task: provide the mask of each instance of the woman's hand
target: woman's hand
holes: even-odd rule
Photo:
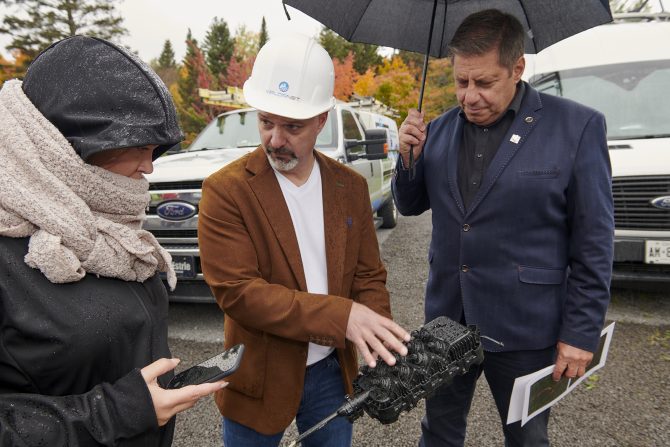
[[[180,389],[168,390],[161,388],[157,381],[158,377],[174,369],[179,362],[179,359],[172,359],[162,358],[141,369],[141,373],[148,386],[152,399],[159,426],[163,426],[176,414],[194,406],[199,399],[208,395],[225,387],[229,383],[222,381],[186,386]]]

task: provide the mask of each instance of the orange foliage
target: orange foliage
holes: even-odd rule
[[[375,73],[372,69],[368,69],[364,74],[358,76],[358,78],[354,84],[353,89],[356,94],[363,96],[373,96],[377,88],[377,83],[375,77]]]
[[[251,54],[245,57],[241,54],[238,54],[238,51],[236,47],[228,63],[225,77],[220,78],[221,85],[224,85],[236,87],[243,87],[245,81],[250,77],[255,59],[255,55]]]
[[[334,96],[338,99],[345,101],[349,100],[354,91],[354,84],[358,75],[353,66],[353,62],[354,60],[353,55],[350,51],[346,58],[341,62],[336,58],[333,59],[334,69],[335,75]]]
[[[377,88],[374,95],[377,99],[390,106],[395,108],[399,111],[401,120],[407,115],[407,109],[416,107],[418,102],[419,82],[416,81],[415,74],[411,68],[406,65],[400,57],[396,55],[391,59],[385,59],[384,63],[378,69],[378,75],[376,78]]]
[[[0,55],[0,82],[15,78],[23,78],[26,70],[31,61],[30,57],[19,50],[13,50],[11,54],[14,59],[13,61],[6,59]]]

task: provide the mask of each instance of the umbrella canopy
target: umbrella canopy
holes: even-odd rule
[[[493,8],[514,15],[522,24],[526,32],[525,53],[535,53],[563,39],[598,25],[612,21],[608,0],[282,0],[284,4],[288,4],[317,20],[349,41],[386,46],[425,54],[418,105],[421,112],[429,55],[438,58],[447,56],[449,44],[457,28],[466,17],[475,12]],[[414,163],[413,150],[409,151],[410,178],[414,178]]]
[[[536,53],[558,41],[585,30],[612,20],[608,0],[438,0],[435,6],[433,0],[282,0],[287,4],[307,14],[351,42],[368,43],[426,54],[429,30],[434,9],[434,24],[431,41],[430,56],[439,58],[447,56],[447,47],[455,31],[466,16],[485,9],[494,8],[513,15],[520,21],[527,33],[525,53]]]

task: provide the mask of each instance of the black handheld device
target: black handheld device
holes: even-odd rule
[[[214,382],[230,375],[238,369],[244,350],[244,344],[238,344],[215,356],[199,364],[185,370],[176,375],[167,385],[167,389],[175,389],[190,385]]]

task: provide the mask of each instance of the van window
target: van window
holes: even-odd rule
[[[531,85],[540,91],[572,99],[602,112],[606,117],[609,140],[670,137],[670,69],[670,60],[659,60],[596,66],[562,71],[533,76],[530,80]]]
[[[337,147],[337,134],[336,125],[335,112],[332,108],[329,112],[327,121],[324,126],[322,130],[319,134],[316,141],[316,145],[317,149],[331,149]]]
[[[357,124],[356,120],[351,112],[347,110],[342,110],[342,114],[343,134],[345,140],[363,140],[364,138]],[[362,145],[357,145],[349,148],[348,153],[360,155],[365,153],[365,147]]]

